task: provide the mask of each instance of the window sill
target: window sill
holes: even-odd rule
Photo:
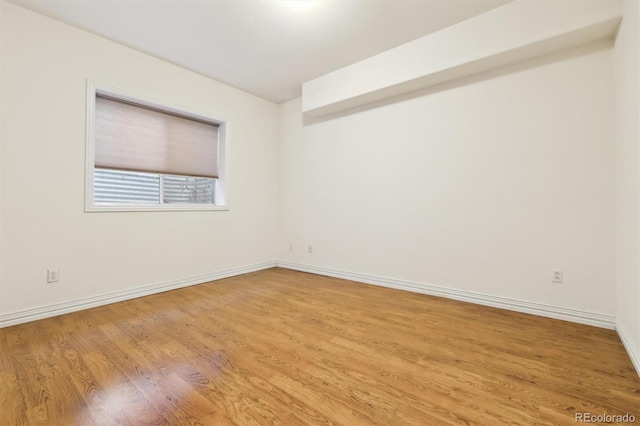
[[[230,211],[229,206],[219,205],[131,205],[129,206],[116,205],[112,206],[86,206],[84,211],[88,213],[105,212],[151,212],[174,211]]]

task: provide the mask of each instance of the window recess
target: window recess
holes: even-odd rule
[[[225,151],[226,121],[193,112],[186,109],[102,87],[89,82],[88,105],[87,193],[86,210],[179,210],[226,209],[225,177]]]

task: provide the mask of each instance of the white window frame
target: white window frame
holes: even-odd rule
[[[229,210],[228,193],[228,169],[227,165],[228,149],[229,121],[224,118],[179,105],[144,96],[131,91],[116,88],[92,81],[87,79],[86,156],[85,179],[85,212],[120,212],[153,211],[224,211]],[[164,204],[98,205],[94,204],[95,135],[95,106],[96,94],[100,94],[141,105],[160,109],[180,115],[218,124],[218,168],[219,176],[216,180],[214,199],[216,204]]]

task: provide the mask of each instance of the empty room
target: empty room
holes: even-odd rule
[[[640,0],[0,0],[0,425],[505,425],[640,424]]]

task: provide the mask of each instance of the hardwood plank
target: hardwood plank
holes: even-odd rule
[[[276,268],[12,327],[0,329],[0,424],[108,425],[112,424],[279,425],[451,425],[474,424],[553,425],[574,424],[575,413],[632,414],[640,421],[640,382],[615,332],[587,326],[326,277]]]
[[[7,424],[24,425],[29,424],[28,417],[27,408],[15,374],[7,371],[0,371],[0,406],[4,412],[4,418]]]

